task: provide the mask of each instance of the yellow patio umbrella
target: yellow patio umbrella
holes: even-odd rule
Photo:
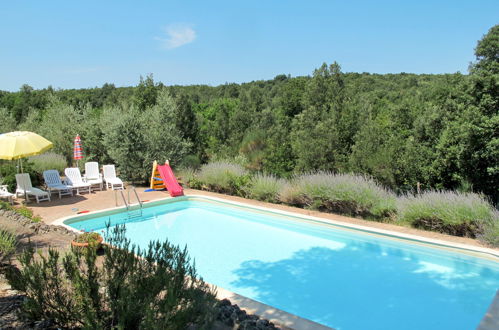
[[[19,159],[26,157],[43,153],[53,146],[52,142],[35,133],[26,131],[16,131],[3,134],[0,135],[0,159],[11,160]]]

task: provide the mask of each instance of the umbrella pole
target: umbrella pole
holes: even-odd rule
[[[26,187],[24,185],[22,188],[24,192],[24,199],[25,197],[24,204],[27,205],[28,203],[27,195],[26,191]],[[19,171],[20,169],[20,173],[23,173],[22,163],[22,159],[20,157],[18,160],[19,165],[18,166]]]

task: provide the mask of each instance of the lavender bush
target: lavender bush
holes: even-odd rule
[[[219,192],[233,193],[239,190],[243,186],[245,182],[243,182],[248,173],[242,166],[224,161],[218,161],[203,165],[197,174],[197,179],[205,188]]]
[[[350,174],[338,174],[320,171],[322,172],[309,173],[298,176],[293,179],[294,193],[293,199],[299,203],[301,197],[301,203],[310,207],[321,210],[351,215],[359,215],[369,217],[382,218],[390,216],[396,211],[396,198],[394,194],[368,177]],[[283,198],[283,193],[281,193],[281,200],[287,198]]]
[[[294,182],[287,181],[282,187],[279,193],[278,197],[279,201],[286,204],[298,206],[302,206],[303,204],[303,199],[301,195],[298,186],[292,183]]]
[[[43,154],[31,157],[28,159],[33,163],[32,168],[35,172],[39,173],[43,173],[43,171],[52,169],[56,169],[61,173],[63,173],[65,168],[67,167],[67,163],[65,157],[61,155],[52,152],[48,152]]]
[[[496,245],[499,241],[499,218],[497,210],[482,196],[474,193],[464,193],[452,191],[428,191],[419,195],[407,195],[399,198],[398,203],[398,219],[402,222],[408,223],[415,227],[442,232],[459,236],[475,237],[480,236],[489,243],[493,243],[495,234]]]
[[[185,168],[179,169],[176,173],[178,178],[182,183],[184,185],[190,187],[195,180],[196,176],[196,172],[193,168],[187,167],[189,168]],[[195,188],[197,187],[192,187]]]
[[[482,224],[482,231],[478,234],[478,238],[483,242],[490,245],[495,247],[499,247],[499,210],[493,210],[492,216]]]
[[[249,184],[246,189],[247,191],[248,197],[259,200],[270,202],[277,202],[279,198],[279,193],[283,188],[287,181],[276,177],[272,175],[257,174],[253,176]]]

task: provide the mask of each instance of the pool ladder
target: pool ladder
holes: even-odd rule
[[[128,187],[127,191],[128,197],[128,202],[123,191],[124,190],[115,190],[115,198],[116,206],[118,206],[118,204],[116,196],[117,192],[119,191],[127,210],[127,215],[128,219],[140,217],[142,216],[143,203],[141,201],[136,191],[135,187],[131,186],[132,187]],[[133,209],[133,205],[131,203],[130,194],[131,190],[134,193],[139,206],[139,208],[137,209]]]

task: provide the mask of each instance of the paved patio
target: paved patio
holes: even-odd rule
[[[50,202],[41,202],[38,204],[32,200],[27,206],[33,210],[35,215],[41,216],[44,222],[50,224],[56,220],[63,217],[74,215],[82,211],[96,211],[125,205],[120,190],[104,190],[102,191],[93,191],[90,194],[86,193],[80,195],[68,196],[63,196],[60,200],[57,194],[53,194]],[[142,201],[147,201],[170,198],[170,196],[167,191],[158,191],[144,192],[150,187],[136,187],[137,194]],[[131,189],[126,189],[122,192],[127,201],[129,192],[131,204],[137,203],[137,198]],[[18,203],[24,200],[18,199]]]

